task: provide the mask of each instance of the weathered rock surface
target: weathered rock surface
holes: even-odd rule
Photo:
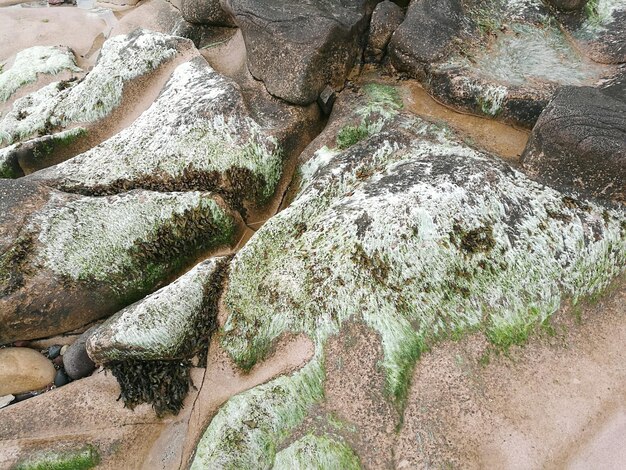
[[[4,348],[0,350],[0,396],[9,395],[15,395],[25,392],[42,389],[54,382],[55,370],[51,362],[44,356],[35,350],[27,348]]]
[[[215,416],[200,443],[192,468],[272,466],[276,450],[297,430],[296,438],[314,426],[306,418],[313,406],[323,401],[326,370],[324,344],[348,321],[361,322],[379,335],[382,347],[381,368],[384,374],[388,396],[401,404],[413,366],[426,345],[440,338],[468,331],[483,331],[490,342],[504,348],[525,339],[533,327],[549,318],[567,297],[575,300],[601,291],[624,269],[626,258],[626,215],[623,210],[609,209],[538,184],[517,170],[458,141],[449,131],[416,118],[400,116],[383,127],[381,131],[341,152],[320,151],[304,168],[297,199],[263,226],[233,260],[223,301],[229,315],[220,333],[222,345],[240,367],[247,369],[266,356],[274,343],[283,333],[305,333],[317,343],[315,358],[301,370],[233,397]]]
[[[271,0],[224,0],[223,7],[232,14],[243,33],[248,56],[248,66],[253,76],[263,82],[270,93],[291,103],[305,105],[314,102],[327,85],[337,89],[342,87],[347,76],[364,47],[361,41],[361,35],[366,30],[368,20],[377,0],[357,0],[349,2],[335,0],[313,1],[290,0],[279,2]]]
[[[62,46],[34,46],[18,53],[15,58],[11,67],[6,70],[0,69],[0,103],[8,100],[12,94],[20,88],[36,81],[39,74],[48,74],[53,75],[65,70],[76,72],[82,71],[76,64],[74,55],[70,49]]]
[[[62,362],[64,370],[71,379],[76,380],[86,377],[92,373],[95,368],[95,364],[89,356],[86,349],[86,343],[95,332],[99,326],[94,326],[85,331],[78,339],[67,348],[62,357]]]
[[[236,26],[233,17],[222,8],[220,0],[181,0],[181,12],[184,19],[191,23],[195,23],[222,26]]]
[[[551,186],[563,188],[571,188],[587,196],[610,199],[626,204],[626,94],[620,100],[601,90],[588,87],[563,87],[542,114],[534,128],[522,158],[523,167],[532,175]]]
[[[125,85],[131,81],[150,74],[162,64],[192,47],[192,41],[139,29],[127,36],[117,36],[107,41],[103,45],[99,59],[91,72],[81,81],[55,82],[16,101],[11,112],[5,115],[0,122],[0,144],[8,144],[72,127],[80,123],[94,123],[109,115],[121,103]]]
[[[87,349],[91,358],[99,364],[136,359],[144,361],[182,359],[197,350],[199,341],[209,335],[215,327],[218,293],[221,289],[222,270],[225,262],[225,258],[216,258],[201,263],[177,280],[142,300],[124,309],[111,317],[98,328],[89,339]]]
[[[389,46],[390,61],[398,70],[418,78],[435,97],[452,106],[503,120],[527,128],[532,127],[558,87],[562,85],[595,86],[616,73],[614,68],[593,62],[581,50],[577,34],[586,27],[580,25],[570,34],[564,33],[550,9],[538,0],[491,2],[475,0],[462,4],[456,0],[447,0],[443,2],[414,2],[409,8],[406,19],[393,36]]]
[[[398,5],[388,0],[385,0],[377,5],[371,17],[368,39],[368,43],[365,52],[365,58],[370,61],[377,62],[381,61],[385,54],[387,45],[394,32],[404,20],[404,12]]]
[[[561,10],[566,11],[576,11],[581,9],[587,4],[588,0],[549,0],[548,3]]]
[[[61,164],[35,174],[30,177],[66,191],[100,195],[140,188],[163,191],[208,190],[220,192],[228,202],[245,215],[247,209],[255,209],[265,206],[275,193],[283,174],[285,160],[312,130],[315,115],[306,110],[285,110],[280,117],[274,114],[277,110],[264,106],[253,115],[240,88],[235,82],[216,73],[203,58],[198,58],[177,67],[156,101],[130,126],[101,144],[80,155]]]
[[[198,257],[220,248],[234,245],[239,235],[239,219],[213,194],[204,192],[162,193],[138,190],[110,197],[85,197],[60,192],[21,180],[0,180],[0,271],[2,289],[0,293],[0,344],[22,339],[45,337],[68,331],[115,312],[158,288],[172,276],[177,275]]]

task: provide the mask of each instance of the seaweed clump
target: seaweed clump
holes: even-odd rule
[[[218,304],[228,272],[228,267],[232,257],[226,257],[219,261],[214,273],[208,278],[203,288],[203,301],[192,330],[194,335],[187,342],[188,346],[178,359],[166,360],[153,360],[129,359],[122,361],[116,361],[105,365],[112,373],[119,383],[121,390],[120,396],[126,407],[133,409],[139,404],[150,403],[158,416],[161,417],[169,413],[176,414],[183,408],[183,402],[193,384],[190,375],[190,370],[193,366],[192,357],[198,356],[198,367],[206,367],[210,339],[217,327]]]
[[[123,400],[125,407],[133,409],[138,405],[144,403],[150,403],[159,418],[169,413],[177,414],[183,407],[183,401],[187,394],[192,383],[190,375],[191,360],[165,361],[143,361],[134,359],[121,362],[108,364],[107,367],[117,380],[121,388],[119,399]]]

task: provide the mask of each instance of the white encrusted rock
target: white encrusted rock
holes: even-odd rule
[[[101,325],[88,341],[87,350],[90,356],[96,363],[101,364],[132,359],[143,360],[169,360],[183,357],[193,350],[200,323],[205,321],[210,324],[215,322],[211,308],[217,302],[217,298],[208,298],[213,283],[219,283],[221,278],[219,273],[225,258],[214,258],[199,264],[174,282],[114,315]]]

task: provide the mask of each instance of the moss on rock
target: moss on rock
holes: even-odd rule
[[[13,470],[87,470],[96,467],[100,461],[99,451],[93,445],[88,445],[78,450],[56,451],[52,451],[36,454],[18,463]]]
[[[337,441],[327,436],[317,436],[313,434],[308,434],[279,452],[276,456],[273,468],[275,470],[360,470],[361,466],[358,458],[352,450],[346,444]]]

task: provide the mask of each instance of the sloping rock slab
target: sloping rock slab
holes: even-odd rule
[[[223,0],[223,7],[232,14],[242,31],[247,49],[249,70],[254,77],[263,81],[268,91],[272,94],[294,104],[306,105],[315,101],[326,86],[341,88],[347,76],[363,48],[361,37],[367,26],[368,19],[378,0],[356,0],[348,2],[337,0],[287,0],[279,2],[271,0]]]
[[[113,37],[104,43],[98,60],[92,71],[81,81],[54,82],[37,91],[15,101],[13,108],[0,122],[0,145],[13,143],[39,135],[43,135],[67,128],[80,123],[94,123],[109,115],[121,103],[124,87],[127,83],[140,77],[148,75],[164,63],[192,47],[191,41],[181,38],[139,29],[129,35]]]
[[[66,191],[100,195],[140,188],[165,191],[204,190],[218,191],[237,209],[245,213],[245,209],[263,206],[272,198],[282,176],[285,157],[300,143],[294,142],[294,137],[304,137],[310,131],[305,110],[286,111],[281,118],[263,114],[258,122],[250,110],[239,86],[233,81],[218,74],[200,57],[177,67],[156,101],[130,126],[101,144],[78,156],[54,167],[33,174],[32,178]],[[293,128],[294,123],[300,124],[299,128]],[[291,135],[284,131],[291,129]]]
[[[383,357],[380,362],[390,399],[402,404],[413,367],[426,345],[446,336],[481,330],[492,343],[505,348],[525,338],[533,327],[551,316],[566,297],[576,299],[599,292],[626,267],[626,215],[623,210],[608,209],[540,185],[501,161],[468,147],[444,129],[413,117],[400,116],[374,135],[335,155],[320,154],[316,172],[303,182],[295,202],[267,222],[233,259],[223,301],[229,315],[220,333],[222,346],[244,370],[266,357],[276,339],[287,332],[307,334],[316,344],[316,356],[301,371],[276,379],[232,398],[216,415],[200,442],[192,468],[235,467],[254,464],[271,467],[277,452],[310,429],[309,412],[323,400],[325,375],[325,344],[349,320],[362,322],[380,337]]]
[[[198,192],[178,193],[160,193],[138,190],[123,195],[99,198],[66,194],[22,180],[0,180],[0,213],[0,274],[2,281],[0,295],[0,343],[49,336],[74,329],[91,321],[113,313],[153,291],[184,269],[198,257],[218,248],[232,246],[238,237],[238,219],[214,194]]]
[[[534,128],[526,148],[522,156],[522,164],[529,173],[549,185],[563,188],[571,188],[591,197],[611,199],[626,204],[626,94],[621,101],[604,91],[588,87],[564,87],[559,91],[543,113]]]
[[[226,258],[216,258],[201,263],[176,281],[114,315],[101,325],[88,341],[87,350],[91,358],[98,364],[102,364],[133,359],[142,360],[168,360],[185,358],[189,353],[195,352],[200,335],[210,334],[216,325],[216,313],[217,291],[221,290],[222,269]]]

